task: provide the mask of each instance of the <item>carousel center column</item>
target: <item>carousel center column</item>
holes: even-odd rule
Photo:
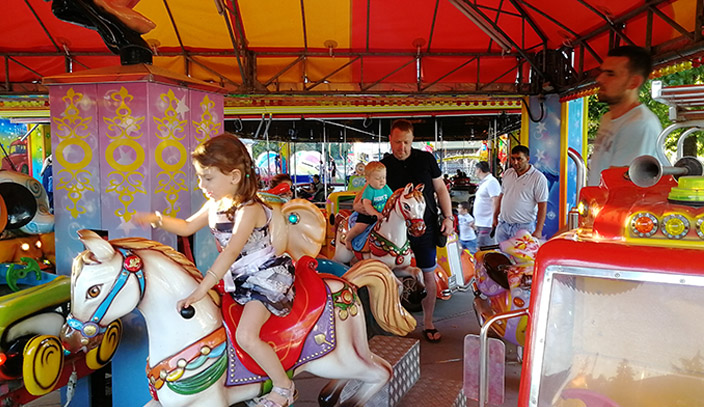
[[[190,160],[190,152],[200,143],[223,132],[223,97],[221,88],[146,64],[135,64],[82,71],[43,79],[49,90],[52,139],[54,162],[56,267],[58,274],[70,274],[73,257],[85,249],[76,235],[79,229],[92,229],[109,239],[128,237],[145,237],[178,249],[177,237],[162,230],[139,227],[130,220],[136,212],[160,211],[164,216],[187,217],[201,206],[205,199],[198,188]],[[122,406],[144,405],[150,398],[144,368],[147,352],[147,338],[144,320],[136,311],[121,319],[124,325],[122,341],[112,362],[112,389],[113,405]],[[216,256],[215,246],[208,230],[193,236],[192,246],[199,269],[206,270]],[[85,405],[78,396],[72,403],[73,407]]]

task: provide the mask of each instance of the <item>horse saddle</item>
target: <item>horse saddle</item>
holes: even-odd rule
[[[360,234],[353,238],[352,245],[353,248],[356,253],[366,253],[370,251],[369,236],[376,223],[367,226]],[[338,228],[343,227],[345,234],[351,227],[355,225],[357,217],[357,212],[354,212],[347,216],[343,212],[350,212],[346,211],[342,211],[336,215]]]
[[[293,368],[298,362],[306,344],[306,339],[317,324],[326,307],[328,295],[326,285],[316,271],[317,264],[316,260],[305,255],[296,264],[294,285],[295,297],[291,312],[285,317],[271,316],[262,327],[260,334],[261,339],[271,345],[280,359],[285,370]],[[243,311],[243,306],[235,302],[230,294],[225,292],[222,296],[222,307],[223,319],[232,348],[242,365],[253,374],[261,376],[267,375],[250,356],[240,348],[235,339],[235,333]],[[316,340],[320,335],[314,335]]]

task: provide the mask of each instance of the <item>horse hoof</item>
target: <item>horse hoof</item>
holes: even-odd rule
[[[181,316],[185,319],[191,319],[195,314],[195,310],[192,306],[188,305],[190,306],[181,309],[180,312]]]

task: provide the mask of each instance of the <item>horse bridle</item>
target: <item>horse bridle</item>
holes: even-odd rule
[[[83,322],[76,319],[70,313],[67,318],[67,322],[70,327],[82,333],[82,335],[88,338],[92,338],[106,331],[106,327],[99,324],[116,297],[125,285],[130,276],[135,275],[139,284],[140,296],[140,300],[143,298],[145,290],[145,282],[142,259],[131,251],[127,249],[117,248],[123,257],[122,269],[118,277],[113,284],[108,294],[99,305],[87,322]]]
[[[417,218],[410,218],[409,220],[410,214],[403,208],[401,198],[400,196],[398,200],[398,205],[400,206],[400,210],[403,216],[408,230],[411,230],[411,227],[415,224],[424,222],[424,218],[423,217]],[[411,194],[413,193],[412,191]]]

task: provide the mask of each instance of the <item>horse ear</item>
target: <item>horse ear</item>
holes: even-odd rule
[[[416,185],[415,190],[419,192],[422,192],[424,189],[424,184],[421,183],[421,184]]]
[[[406,195],[413,191],[413,185],[412,183],[408,183],[404,188],[403,194]]]
[[[95,256],[96,260],[103,262],[112,258],[115,253],[113,246],[107,241],[102,238],[96,233],[90,230],[83,229],[78,231],[79,238],[86,248]]]

